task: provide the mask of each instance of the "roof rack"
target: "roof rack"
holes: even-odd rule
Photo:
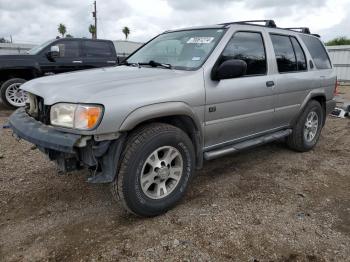
[[[277,27],[275,22],[273,21],[275,20],[249,20],[245,21],[238,21],[234,22],[222,23],[219,25],[223,25],[225,26],[233,24],[247,24],[262,23],[266,23],[263,26],[274,28],[276,28]]]
[[[292,28],[282,28],[285,29],[295,31],[296,31],[307,34],[311,34],[310,29],[307,27],[294,27]]]
[[[309,28],[307,27],[296,27],[282,28],[278,28],[274,20],[249,20],[245,21],[237,21],[233,22],[221,23],[218,25],[229,26],[227,25],[238,24],[249,24],[253,25],[266,27],[275,28],[281,29],[294,31],[306,34],[309,34],[317,37],[320,38],[320,35],[316,34],[311,34],[311,32]],[[264,23],[263,25],[259,24],[255,24],[258,23]]]

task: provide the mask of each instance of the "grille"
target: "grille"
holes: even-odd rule
[[[26,104],[26,112],[35,119],[45,124],[49,124],[50,122],[50,106],[48,106],[44,104],[44,100],[42,97],[31,94],[28,95],[28,100]]]

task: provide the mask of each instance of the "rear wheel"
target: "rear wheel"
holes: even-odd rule
[[[125,149],[122,155],[120,169],[117,179],[112,183],[112,193],[115,197],[119,198],[126,209],[132,213],[142,216],[155,216],[164,213],[175,205],[183,196],[194,171],[194,150],[192,142],[187,135],[181,129],[167,124],[158,123],[148,125],[135,131],[129,138]]]
[[[5,81],[1,86],[0,93],[3,104],[9,108],[16,108],[24,106],[27,98],[27,96],[26,92],[20,89],[21,85],[27,81],[25,79],[17,78],[12,78],[12,79]]]
[[[322,129],[322,125],[324,118],[324,112],[319,102],[315,101],[316,100],[311,100],[306,106],[303,112],[300,116],[295,125],[293,129],[293,133],[288,137],[287,142],[290,148],[301,152],[305,152],[310,150],[317,144]]]

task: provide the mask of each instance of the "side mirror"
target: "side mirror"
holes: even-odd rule
[[[214,73],[213,78],[216,80],[229,79],[239,77],[245,75],[247,70],[247,64],[245,61],[236,59],[230,59],[221,63],[217,68]]]
[[[52,59],[56,58],[60,56],[60,49],[58,45],[53,45],[55,46],[51,46],[50,50],[47,55],[48,55],[48,57]]]

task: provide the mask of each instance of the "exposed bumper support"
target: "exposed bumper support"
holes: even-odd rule
[[[88,182],[93,183],[109,183],[113,181],[117,173],[118,164],[126,135],[124,132],[118,139],[105,141],[97,141],[80,135],[61,132],[36,120],[28,115],[22,107],[13,113],[9,119],[10,126],[16,136],[34,144],[52,160],[56,162],[60,173],[68,172],[80,169],[84,166],[93,171],[93,176],[88,178]]]
[[[113,182],[115,178],[118,171],[120,157],[123,147],[126,136],[125,133],[120,136],[118,140],[114,140],[109,143],[107,151],[99,158],[97,153],[93,153],[95,158],[98,163],[96,167],[101,169],[97,171],[96,174],[88,178],[88,183],[108,183]]]

